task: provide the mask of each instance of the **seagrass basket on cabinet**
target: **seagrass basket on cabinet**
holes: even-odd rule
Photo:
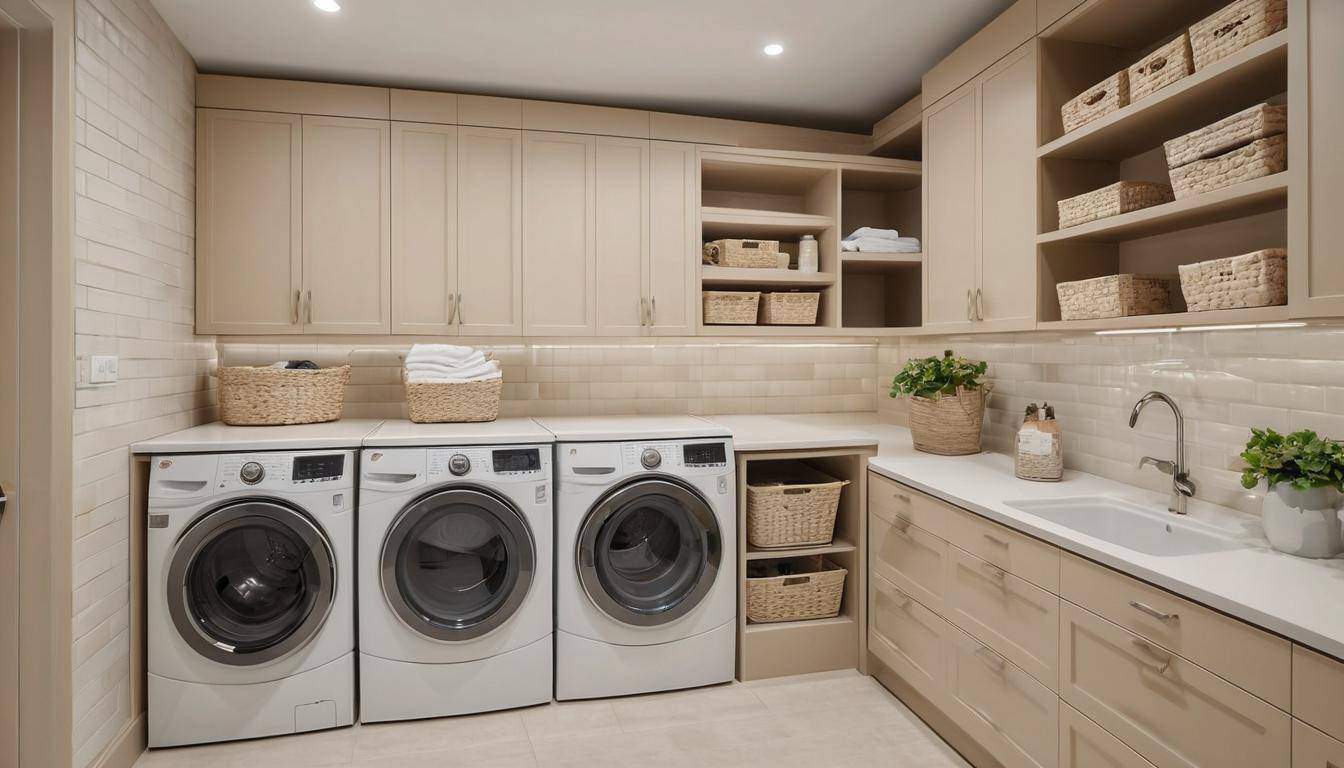
[[[843,489],[849,482],[834,478],[802,462],[788,461],[764,464],[753,470],[747,484],[746,532],[748,543],[757,548],[779,548],[830,544],[834,537],[835,522]]]
[[[470,423],[495,421],[499,415],[503,381],[501,377],[493,380],[450,382],[404,382],[409,420],[416,423]]]
[[[818,555],[809,557],[770,561],[756,561],[748,564],[745,603],[745,612],[749,623],[762,623],[823,619],[838,616],[842,605],[847,569]]]
[[[340,419],[343,410],[345,389],[352,368],[348,365],[321,369],[289,369],[272,367],[232,366],[221,367],[218,372],[219,384],[218,400],[220,420],[227,425],[291,425],[328,422]]]
[[[816,292],[788,291],[778,291],[761,293],[759,323],[766,325],[815,325],[818,313],[820,293]]]
[[[1169,171],[1175,198],[1181,198],[1212,191],[1243,182],[1279,173],[1287,169],[1287,134],[1277,134],[1253,141],[1248,144],[1218,156],[1192,162]]]
[[[1130,102],[1128,70],[1121,70],[1065,103],[1061,108],[1061,117],[1065,133],[1070,132],[1121,108],[1127,106]]]
[[[1189,31],[1195,71],[1200,70],[1227,56],[1283,29],[1287,22],[1287,0],[1236,0],[1192,26]]]
[[[1287,129],[1287,105],[1273,105],[1261,103],[1164,143],[1164,152],[1169,170],[1179,168],[1195,161],[1216,157],[1260,139],[1285,133]]]
[[[942,395],[933,399],[915,395],[909,397],[909,420],[913,443],[916,450],[941,455],[968,455],[980,452],[985,408],[993,384],[985,383],[974,389],[959,388],[955,395]]]
[[[1061,282],[1056,285],[1062,320],[1085,320],[1163,314],[1171,311],[1170,289],[1175,277],[1167,275],[1116,274],[1076,281]]]
[[[1179,266],[1180,281],[1188,311],[1196,312],[1200,311],[1285,305],[1287,301],[1287,270],[1285,249],[1265,249],[1241,255]]]
[[[760,298],[760,291],[707,291],[702,291],[702,306],[703,320],[704,324],[737,325],[754,325],[757,321]]]
[[[722,239],[711,242],[718,248],[718,266],[737,268],[777,268],[777,255],[779,251],[779,242],[774,240],[732,239]]]
[[[1163,45],[1128,68],[1129,92],[1130,102],[1133,103],[1193,73],[1194,70],[1189,35],[1183,31],[1179,36]]]
[[[1058,201],[1059,230],[1069,227],[1173,201],[1174,197],[1171,187],[1164,184],[1142,181],[1120,181],[1102,188]]]

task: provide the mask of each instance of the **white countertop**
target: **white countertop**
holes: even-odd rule
[[[137,454],[207,453],[250,451],[359,448],[367,436],[384,422],[380,419],[344,419],[338,421],[316,424],[273,426],[229,426],[219,422],[197,426],[133,444],[130,449]]]
[[[499,445],[545,443],[555,442],[552,433],[530,418],[502,418],[492,422],[428,424],[416,423],[402,419],[386,421],[364,439],[363,445],[367,447],[385,447]]]
[[[878,423],[876,414],[807,414],[791,416],[752,415],[730,415],[706,417],[732,432],[735,451],[748,452],[846,447],[877,447],[881,438],[880,432],[890,427]]]
[[[694,416],[636,416],[557,417],[536,417],[537,424],[553,433],[557,442],[581,442],[718,437],[730,437],[730,431],[719,424]]]

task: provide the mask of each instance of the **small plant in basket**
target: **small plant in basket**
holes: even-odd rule
[[[915,448],[921,451],[945,455],[965,455],[979,452],[986,396],[992,385],[981,381],[987,370],[987,363],[954,356],[952,350],[945,350],[943,356],[909,360],[893,380],[890,396],[894,398],[905,396],[910,400],[910,427]]]

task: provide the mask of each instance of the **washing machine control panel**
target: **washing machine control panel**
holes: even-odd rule
[[[427,451],[427,478],[431,481],[458,478],[500,477],[511,479],[524,479],[545,477],[549,470],[550,446],[514,446],[505,448],[483,447],[437,448]]]
[[[303,490],[309,486],[336,485],[348,480],[352,462],[347,451],[326,452],[229,454],[219,457],[214,487],[221,490],[251,489],[256,490]]]
[[[727,441],[710,439],[702,441],[672,441],[645,443],[626,443],[622,445],[622,461],[627,471],[654,470],[673,472],[684,469],[721,469],[727,467],[730,453]]]

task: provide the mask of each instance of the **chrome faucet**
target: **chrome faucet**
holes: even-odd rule
[[[1168,508],[1170,512],[1180,515],[1187,515],[1187,499],[1196,493],[1195,483],[1189,478],[1185,458],[1185,447],[1183,415],[1175,402],[1167,395],[1159,391],[1151,391],[1142,397],[1134,406],[1129,419],[1129,427],[1134,428],[1140,414],[1149,403],[1155,400],[1162,402],[1170,407],[1175,417],[1176,427],[1176,457],[1174,462],[1161,460],[1146,456],[1139,460],[1139,468],[1150,465],[1164,473],[1172,476],[1172,497]]]

